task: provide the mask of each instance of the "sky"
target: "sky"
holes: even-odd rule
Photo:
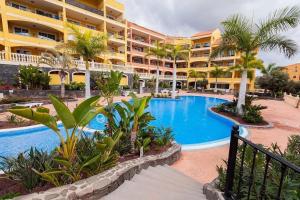
[[[261,19],[265,19],[268,15],[278,9],[288,6],[300,6],[300,0],[117,0],[125,4],[125,15],[128,20],[138,24],[165,34],[175,36],[190,36],[198,32],[212,30],[216,28],[222,29],[220,22],[224,21],[229,16],[233,14],[242,14],[253,19],[255,22]],[[299,52],[293,57],[289,59],[277,51],[269,52],[264,52],[260,51],[259,56],[266,64],[271,63],[275,63],[279,66],[284,66],[286,65],[300,62],[300,24],[298,27],[283,34],[294,40],[295,40],[299,47]]]

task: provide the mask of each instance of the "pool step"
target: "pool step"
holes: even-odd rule
[[[130,181],[126,181],[116,190],[110,194],[101,199],[108,200],[169,200],[207,200],[203,192],[203,185],[189,177],[168,166],[157,166],[155,167],[150,167],[146,170],[142,170],[140,174],[135,175]]]

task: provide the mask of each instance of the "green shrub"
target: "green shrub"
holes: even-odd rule
[[[31,101],[32,99],[24,97],[13,96],[9,96],[5,98],[1,100],[0,99],[0,104],[7,104],[18,103],[22,103]]]
[[[48,73],[40,71],[40,68],[36,67],[29,65],[31,66],[21,66],[19,71],[18,78],[20,80],[22,89],[23,88],[30,89],[49,89],[50,77],[48,74]]]
[[[19,193],[8,193],[4,195],[0,195],[0,200],[5,200],[12,199],[19,196],[21,194]]]
[[[155,136],[155,143],[158,145],[163,147],[164,146],[169,146],[172,142],[174,139],[174,135],[172,133],[172,129],[170,128],[160,128],[159,130],[158,128]]]
[[[74,91],[79,90],[83,90],[85,87],[85,83],[83,83],[71,82],[70,84],[66,84],[65,86],[66,90],[70,90]]]
[[[256,124],[258,124],[263,122],[263,118],[261,114],[261,113],[260,109],[261,110],[259,106],[248,106],[245,110],[244,108],[244,113],[242,117],[243,120],[249,123]]]
[[[17,115],[11,114],[13,115],[8,115],[7,117],[7,121],[12,124],[19,125],[25,123],[25,120],[21,118],[16,116]]]
[[[251,170],[253,158],[253,149],[248,146],[246,148],[244,161],[243,174],[242,178],[239,175],[243,148],[241,144],[238,149],[237,159],[236,164],[234,182],[234,191],[237,192],[237,188],[240,177],[242,180],[241,191],[241,195],[240,199],[247,199],[248,187],[249,187],[248,182],[251,174]],[[266,149],[286,159],[290,162],[298,166],[300,165],[300,135],[295,135],[290,137],[286,150],[282,152],[277,144],[272,144],[270,148]],[[283,180],[283,185],[280,199],[287,200],[293,200],[300,199],[300,174],[298,174],[292,170],[288,170],[284,179]],[[281,174],[281,166],[277,161],[271,160],[268,172],[266,189],[266,195],[265,199],[276,199],[277,191],[279,187],[280,180]],[[250,199],[260,199],[260,193],[263,181],[264,176],[264,172],[266,164],[266,157],[261,153],[257,153],[256,158],[255,167],[253,181],[253,186],[250,195]],[[226,167],[220,166],[218,166],[217,169],[219,176],[219,181],[217,185],[218,188],[223,191],[225,186],[226,174]],[[228,164],[225,161],[225,166]]]
[[[4,172],[7,177],[13,180],[17,180],[21,182],[24,186],[29,191],[38,186],[40,186],[44,184],[45,183],[38,174],[37,174],[31,169],[35,169],[41,171],[45,171],[47,167],[52,165],[52,157],[46,152],[37,150],[36,148],[32,148],[27,152],[21,153],[16,157],[18,158],[10,158],[0,157],[0,169]]]

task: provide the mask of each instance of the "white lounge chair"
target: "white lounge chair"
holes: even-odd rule
[[[16,106],[20,106],[29,108],[38,107],[42,106],[44,104],[42,103],[18,103],[14,105]]]

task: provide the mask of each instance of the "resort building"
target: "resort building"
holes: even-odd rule
[[[100,71],[119,70],[125,73],[122,83],[124,85],[129,84],[131,77],[134,73],[138,74],[141,80],[151,79],[155,77],[157,64],[159,65],[160,75],[160,79],[171,82],[173,73],[173,62],[168,58],[160,60],[152,56],[146,56],[148,49],[154,46],[157,41],[161,43],[171,43],[183,45],[189,49],[189,59],[185,60],[179,60],[177,64],[177,87],[181,88],[184,86],[193,85],[196,80],[188,76],[191,69],[204,73],[208,83],[208,88],[215,88],[215,77],[211,76],[210,71],[217,65],[225,69],[239,62],[240,57],[237,52],[225,52],[216,59],[209,61],[209,56],[212,50],[217,47],[221,39],[221,34],[218,29],[206,32],[200,32],[188,38],[172,37],[149,29],[128,21],[124,17],[124,5],[114,0],[100,0],[96,1],[90,0],[2,0],[0,3],[0,70],[2,81],[11,83],[14,79],[20,65],[38,65],[40,55],[44,52],[60,44],[72,39],[72,35],[68,24],[72,24],[82,30],[90,30],[96,33],[104,32],[109,36],[108,43],[108,51],[96,59],[92,71]],[[218,78],[218,88],[228,90],[236,90],[239,88],[240,76],[239,72],[229,72]],[[75,57],[77,64],[77,69],[71,70],[69,75],[66,81],[84,82],[84,67],[81,57]],[[43,71],[48,72],[51,77],[51,85],[60,85],[60,80],[58,74],[58,69],[54,69],[47,66],[39,65]],[[254,76],[248,83],[248,89],[254,89]],[[199,77],[197,80],[204,79]]]
[[[298,64],[292,64],[282,68],[282,71],[288,74],[290,79],[294,81],[300,81],[300,63],[296,63]]]

